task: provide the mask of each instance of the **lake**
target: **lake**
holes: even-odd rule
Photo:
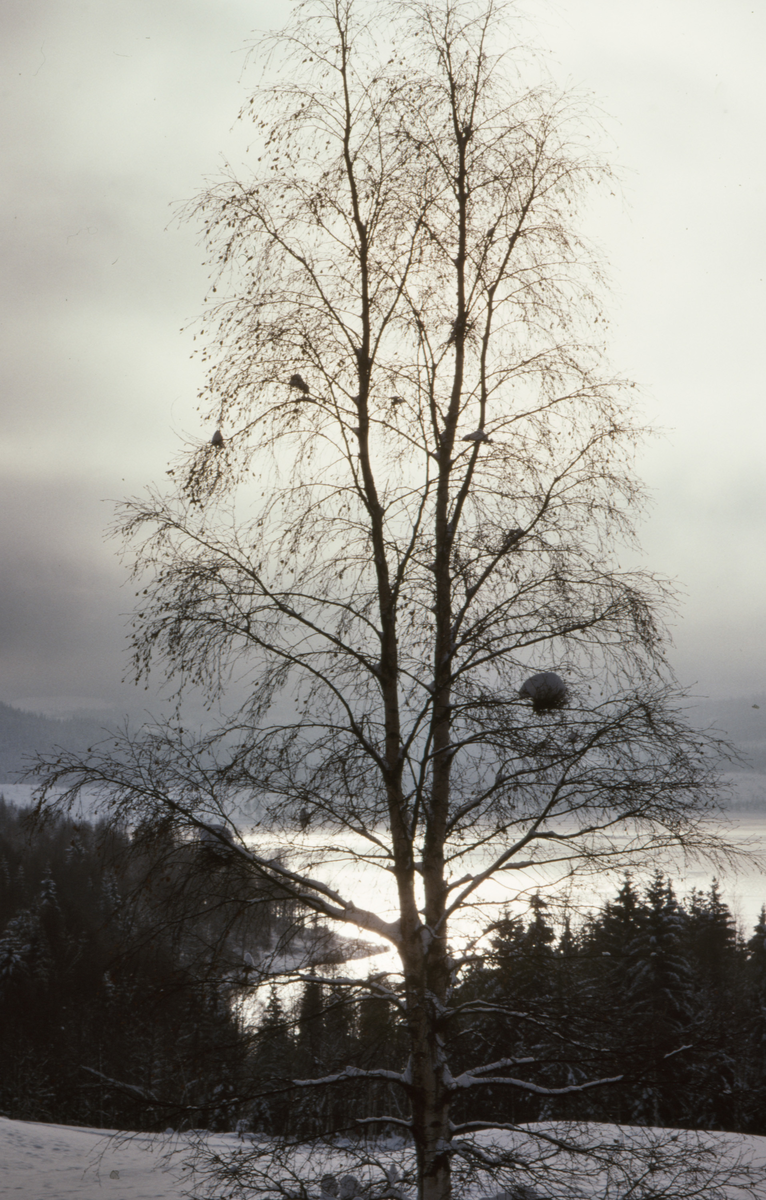
[[[741,772],[726,777],[732,785],[736,807],[729,812],[727,834],[736,845],[761,856],[764,868],[747,861],[736,871],[717,872],[709,864],[701,863],[683,867],[669,858],[655,864],[673,879],[677,895],[682,898],[694,888],[706,891],[717,874],[723,897],[745,936],[749,937],[762,905],[766,904],[766,774]],[[325,860],[319,875],[325,883],[337,885],[339,891],[385,917],[394,916],[395,887],[391,874],[336,858]],[[617,892],[620,874],[605,872],[584,881],[572,898],[578,910],[594,908]],[[518,876],[512,888],[495,881],[482,895],[495,907],[514,900],[521,887]],[[0,784],[0,793],[10,802],[23,806],[31,802],[31,784]],[[550,879],[530,871],[524,877],[522,887],[526,893],[550,887]],[[474,936],[478,929],[477,919],[469,913],[456,929],[464,937]],[[302,841],[309,853],[315,840],[310,833]],[[636,871],[635,876],[638,885],[646,877],[646,873]],[[261,844],[262,851],[278,849],[273,842],[269,845]],[[521,905],[512,904],[513,908],[521,911]]]

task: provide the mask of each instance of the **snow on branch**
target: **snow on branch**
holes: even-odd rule
[[[523,1091],[546,1096],[557,1096],[580,1093],[598,1087],[618,1083],[624,1079],[624,1075],[599,1079],[580,1084],[556,1088],[545,1087],[534,1083],[509,1076],[479,1076],[472,1071],[467,1071],[452,1079],[451,1087],[455,1089],[466,1089],[477,1086],[490,1085],[505,1085],[518,1088]]]

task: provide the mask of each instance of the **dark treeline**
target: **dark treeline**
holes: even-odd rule
[[[240,1000],[249,983],[242,956],[274,945],[295,920],[288,903],[260,891],[234,859],[208,844],[178,842],[170,830],[146,840],[142,833],[58,817],[41,827],[30,825],[30,814],[0,801],[0,1113],[17,1118],[135,1129],[197,1125],[213,1129],[232,1127],[242,1092],[251,1086],[249,1034],[241,1017]]]
[[[626,877],[617,895],[579,928],[554,929],[541,898],[534,898],[527,921],[507,917],[494,931],[491,960],[467,980],[463,1001],[469,1010],[474,999],[490,998],[528,1016],[520,1018],[499,1012],[461,1030],[455,1049],[481,1047],[486,1062],[498,1057],[530,1058],[536,1065],[537,1083],[562,1088],[596,1078],[622,1077],[617,1083],[555,1100],[526,1095],[511,1088],[471,1097],[472,1113],[498,1108],[513,1122],[553,1116],[704,1129],[722,1129],[761,1133],[766,1131],[766,959],[764,912],[752,938],[743,940],[715,882],[707,893],[694,892],[683,902],[676,897],[671,881],[658,872],[643,891]]]
[[[715,882],[709,891],[678,900],[670,881],[658,873],[643,891],[627,877],[617,895],[576,929],[567,921],[555,926],[543,898],[534,896],[527,919],[506,915],[490,932],[491,951],[469,969],[454,997],[455,1016],[446,1024],[445,1043],[453,1076],[477,1063],[519,1065],[519,1074],[546,1089],[562,1089],[591,1080],[620,1077],[617,1082],[572,1094],[546,1095],[499,1083],[466,1090],[458,1119],[518,1122],[557,1118],[766,1133],[766,918],[764,914],[749,941],[742,938]],[[366,1079],[344,1080],[326,1090],[287,1087],[290,1077],[309,1079],[341,1073],[345,1064],[404,1069],[404,1039],[392,1005],[382,999],[357,1001],[339,985],[309,979],[293,1006],[283,1005],[273,988],[253,1049],[254,1069],[263,1093],[249,1111],[254,1128],[277,1134],[309,1135],[324,1130],[353,1127],[355,1119],[389,1114],[403,1117],[400,1089],[390,1083]]]
[[[266,1133],[305,1136],[352,1128],[360,1118],[407,1117],[403,1090],[389,1081],[346,1074],[346,1068],[403,1071],[406,1040],[397,1009],[395,986],[381,976],[377,994],[364,996],[325,966],[290,989],[270,988],[255,1025],[246,1022],[243,1001],[252,988],[248,957],[289,942],[302,923],[294,905],[259,888],[224,847],[177,841],[170,830],[151,836],[59,817],[32,829],[28,814],[0,801],[0,1113],[17,1118],[133,1129],[248,1126]],[[617,895],[582,923],[554,920],[543,897],[535,896],[525,917],[507,914],[493,925],[486,940],[488,949],[464,970],[443,1034],[453,1076],[477,1063],[519,1063],[519,1074],[554,1092],[595,1079],[620,1079],[588,1091],[548,1095],[500,1083],[467,1090],[457,1119],[521,1122],[558,1117],[766,1133],[766,913],[749,939],[741,936],[717,886],[679,901],[669,880],[658,873],[645,889],[626,877]],[[336,1075],[338,1083],[322,1088],[290,1084]]]

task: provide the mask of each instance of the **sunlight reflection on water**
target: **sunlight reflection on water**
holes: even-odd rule
[[[463,947],[506,907],[523,916],[530,896],[539,888],[554,909],[567,898],[574,920],[616,894],[621,878],[621,871],[604,871],[579,879],[574,891],[568,882],[557,882],[550,872],[539,868],[513,872],[513,879],[496,879],[485,884],[471,905],[450,924],[450,934],[456,946]],[[717,876],[723,897],[747,938],[766,899],[766,873],[754,862],[743,862],[737,870],[717,870],[707,862],[681,864],[669,855],[656,861],[656,866],[672,878],[677,896],[686,897],[694,888],[705,892]],[[354,861],[339,847],[335,852],[323,855],[314,867],[314,875],[349,899],[389,921],[396,917],[396,891],[394,877],[382,868]],[[759,855],[766,865],[766,776],[756,773],[743,773],[729,776],[748,811],[732,812],[725,833],[739,846]],[[399,962],[395,954],[380,943],[384,952],[359,962],[359,972],[396,970]],[[31,784],[0,784],[0,793],[7,801],[24,807],[33,801]],[[325,836],[309,832],[295,842],[300,854],[316,860]],[[257,833],[247,839],[267,857],[283,849],[274,837]],[[361,838],[347,841],[350,850],[368,849],[370,845]],[[634,878],[640,889],[652,872],[635,870]],[[480,870],[485,863],[479,854],[473,856],[468,869]],[[377,942],[375,936],[359,931],[364,941]],[[86,805],[79,815],[87,819],[92,816]]]
[[[601,870],[572,882],[563,878],[561,870],[538,867],[512,872],[513,878],[487,881],[468,907],[450,922],[450,937],[461,953],[506,908],[521,916],[527,911],[530,896],[539,889],[549,903],[552,916],[567,907],[574,923],[615,895],[621,883],[623,870]],[[356,904],[390,921],[396,918],[396,887],[392,874],[381,867],[353,860],[350,854],[370,847],[362,838],[348,837],[349,855],[344,855],[340,847],[320,857],[325,835],[309,832],[296,841],[296,854],[313,861],[313,876]],[[694,890],[707,891],[716,877],[723,896],[746,938],[750,935],[766,898],[766,874],[754,861],[743,861],[737,870],[717,870],[709,862],[684,863],[670,853],[656,859],[656,866],[672,879],[676,895],[682,899]],[[758,855],[766,865],[766,811],[759,813],[731,813],[725,834],[736,846]],[[381,941],[381,953],[357,962],[356,969],[362,977],[369,971],[398,972],[399,961],[395,952]],[[648,882],[654,868],[631,873],[639,890]],[[262,853],[276,852],[276,842],[259,837],[250,842],[259,845]],[[477,853],[461,869],[481,870],[486,861]],[[377,942],[374,936],[360,929],[359,934],[366,941]]]

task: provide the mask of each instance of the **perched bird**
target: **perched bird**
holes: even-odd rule
[[[532,676],[523,683],[518,694],[522,697],[531,698],[533,711],[539,713],[550,711],[563,707],[567,698],[567,689],[566,685],[559,675],[553,672],[541,672]]]
[[[304,831],[308,828],[311,820],[311,813],[309,809],[304,807],[299,814],[299,822],[301,830]]]
[[[290,377],[289,386],[297,389],[305,395],[309,395],[309,387],[300,374],[295,373]]]
[[[243,960],[245,965],[245,971],[250,970],[255,968],[256,964],[251,953],[246,951],[243,956]]]
[[[224,445],[224,440],[220,429],[217,429],[214,433],[211,439],[211,443],[214,447],[219,448]]]
[[[463,436],[461,440],[475,443],[490,442],[491,440],[482,428]]]

